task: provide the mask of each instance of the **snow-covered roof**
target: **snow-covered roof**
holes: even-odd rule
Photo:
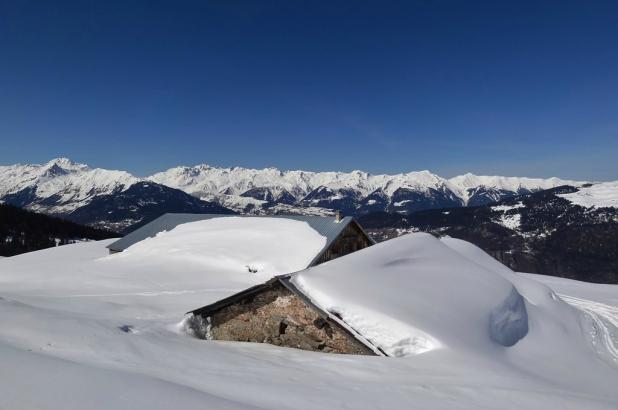
[[[264,283],[256,285],[210,304],[186,313],[190,314],[204,316],[209,316],[222,309],[235,303],[259,293],[277,283],[283,286],[298,297],[314,310],[322,319],[329,319],[336,323],[347,333],[356,339],[362,344],[379,356],[389,356],[384,351],[374,345],[361,334],[351,327],[337,316],[323,309],[312,301],[310,297],[297,287],[292,281],[294,274],[283,274],[275,277]]]
[[[528,333],[528,317],[524,300],[514,285],[506,276],[514,275],[506,267],[502,275],[463,256],[444,241],[427,234],[417,233],[384,242],[331,262],[277,278],[284,286],[299,296],[318,312],[327,314],[329,318],[338,318],[360,341],[389,356],[406,356],[418,354],[455,344],[473,349],[483,346],[487,349],[512,346]],[[202,315],[208,315],[243,298],[248,293],[260,291],[261,287],[257,286],[191,312]],[[261,286],[269,286],[270,281]]]
[[[180,225],[200,221],[210,220],[218,218],[260,218],[265,220],[269,218],[284,219],[288,219],[307,223],[310,227],[320,235],[326,238],[325,244],[306,267],[311,266],[318,260],[321,255],[350,223],[356,223],[352,217],[345,217],[338,221],[336,217],[318,216],[290,215],[259,216],[247,215],[205,214],[197,214],[167,213],[147,224],[130,233],[117,241],[107,246],[107,248],[113,251],[120,252],[137,243],[147,238],[154,237],[161,232],[169,231]],[[283,225],[276,225],[272,229],[283,228]],[[367,237],[371,242],[371,237]]]

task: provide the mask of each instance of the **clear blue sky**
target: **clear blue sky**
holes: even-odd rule
[[[179,164],[209,163],[213,165],[320,170],[363,170],[389,173],[425,169],[447,176],[470,171],[475,173],[608,180],[618,178],[618,1],[584,1],[293,1],[58,1],[0,0],[0,163],[41,162],[60,155],[101,167],[125,169],[141,176]]]

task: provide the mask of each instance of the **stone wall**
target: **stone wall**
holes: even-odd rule
[[[211,315],[208,319],[208,337],[215,340],[244,341],[249,342],[268,343],[279,346],[293,347],[306,350],[336,353],[361,354],[373,355],[375,353],[361,343],[335,322],[331,320],[321,318],[318,313],[280,283],[276,282],[261,291],[222,309]]]

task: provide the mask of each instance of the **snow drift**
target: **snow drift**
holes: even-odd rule
[[[313,298],[372,335],[374,340],[405,359],[324,354],[260,344],[200,341],[181,332],[178,325],[188,310],[213,302],[264,280],[259,275],[244,271],[243,263],[256,263],[257,257],[282,246],[261,235],[253,251],[254,259],[237,258],[220,269],[212,243],[200,240],[200,233],[184,226],[193,239],[185,242],[174,230],[138,245],[127,254],[106,256],[106,241],[69,245],[0,260],[0,408],[135,409],[195,408],[270,409],[378,408],[469,409],[517,408],[616,409],[618,402],[618,366],[611,334],[616,334],[618,286],[585,284],[554,278],[541,278],[560,290],[560,296],[533,276],[514,273],[469,243],[447,238],[439,240],[420,233],[385,243],[327,263],[298,275]],[[307,256],[299,250],[290,261],[275,261],[263,272],[265,276],[278,269],[292,269]],[[306,235],[306,247],[318,247],[320,239],[305,233],[302,224],[289,227],[295,235]],[[527,315],[528,332],[524,334],[523,306]],[[166,239],[177,244],[174,252],[170,252]],[[564,302],[575,299],[578,308]]]
[[[490,350],[493,344],[512,346],[527,334],[528,327],[526,307],[521,296],[509,280],[471,261],[429,234],[418,233],[403,236],[360,251],[347,258],[341,258],[296,274],[292,281],[324,308],[338,315],[372,342],[390,355],[401,356],[427,352],[442,347],[451,347]]]

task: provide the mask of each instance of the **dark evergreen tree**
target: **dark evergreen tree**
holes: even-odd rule
[[[10,205],[0,204],[0,256],[11,256],[23,253],[76,242],[86,240],[98,240],[121,236],[116,233],[84,226],[62,219],[24,210]]]

